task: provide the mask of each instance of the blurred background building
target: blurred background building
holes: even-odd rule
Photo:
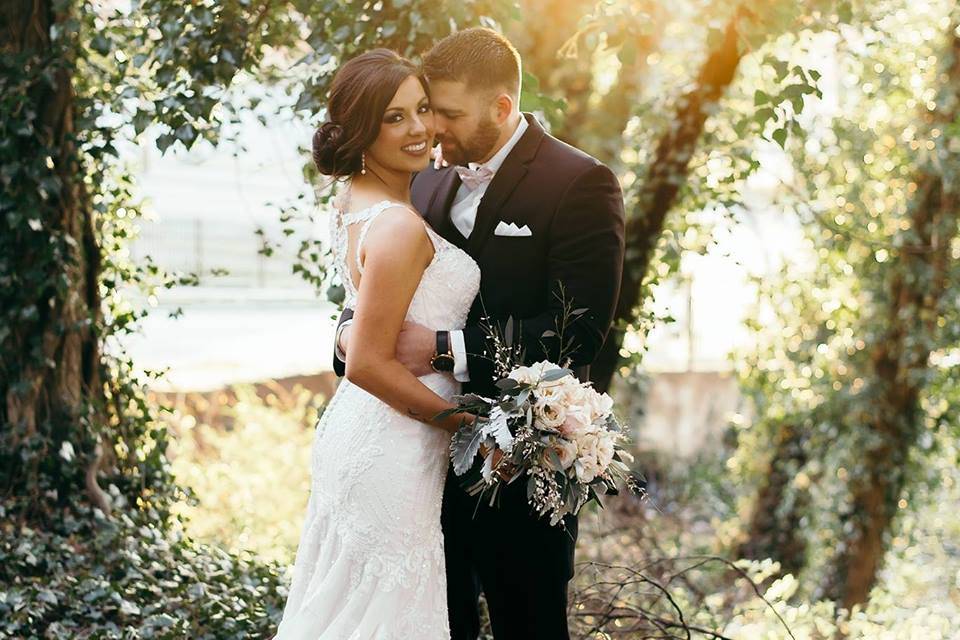
[[[216,149],[204,144],[190,151],[172,147],[164,156],[151,144],[130,151],[130,160],[136,165],[147,218],[131,250],[134,258],[150,255],[162,268],[200,274],[200,286],[175,288],[160,295],[140,334],[127,340],[127,347],[143,369],[168,371],[157,389],[169,391],[212,391],[232,384],[291,378],[330,377],[332,339],[337,309],[293,270],[295,248],[303,237],[327,239],[327,216],[320,210],[313,225],[300,224],[293,235],[285,238],[278,211],[304,188],[302,173],[312,132],[302,124],[262,122],[250,114],[231,133],[235,140]],[[744,314],[757,295],[748,282],[748,274],[769,272],[794,250],[800,234],[787,222],[763,211],[770,182],[761,171],[746,199],[753,210],[748,222],[714,239],[718,245],[706,255],[686,255],[681,277],[657,288],[657,313],[675,320],[661,323],[650,333],[644,363],[649,375],[642,425],[637,425],[639,444],[689,457],[716,439],[732,414],[741,409],[729,353],[750,339],[743,327]],[[260,251],[264,237],[277,247],[270,257]]]

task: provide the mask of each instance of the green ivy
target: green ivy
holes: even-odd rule
[[[56,532],[5,523],[0,530],[0,639],[38,638],[171,639],[189,638],[219,640],[267,637],[274,632],[286,597],[280,566],[231,555],[216,547],[200,545],[162,528],[149,514],[127,513],[108,519],[101,512],[81,508],[63,511],[61,526]]]
[[[174,482],[166,455],[167,435],[144,391],[155,373],[141,377],[118,340],[138,328],[147,311],[131,300],[177,286],[196,284],[201,273],[166,273],[148,257],[131,262],[127,249],[142,220],[136,185],[118,150],[123,146],[153,144],[163,152],[175,145],[189,148],[201,141],[218,144],[224,124],[236,122],[239,110],[257,108],[256,101],[241,100],[231,86],[241,76],[279,84],[294,97],[294,117],[320,120],[333,69],[344,60],[372,47],[387,46],[412,57],[457,27],[495,22],[515,9],[511,3],[498,1],[274,2],[270,0],[135,0],[127,5],[86,0],[45,0],[33,16],[53,20],[34,48],[0,51],[0,347],[4,354],[0,377],[0,586],[0,638],[245,638],[266,636],[277,624],[286,589],[278,567],[197,544],[184,537],[170,506],[190,494]],[[44,415],[35,426],[11,419],[8,410],[16,401],[41,402],[27,395],[36,370],[48,375],[66,365],[46,351],[44,336],[82,338],[84,362],[82,395],[68,414]],[[65,87],[65,135],[59,136],[41,118]],[[64,317],[65,302],[82,290],[90,302],[78,317]],[[302,255],[320,261],[320,245],[304,244]],[[109,515],[93,504],[97,491],[109,505]]]

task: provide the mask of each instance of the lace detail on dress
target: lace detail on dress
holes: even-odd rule
[[[346,294],[346,307],[352,307],[356,303],[357,291],[348,266],[347,254],[349,247],[347,228],[353,224],[364,223],[357,245],[355,259],[359,272],[363,273],[359,249],[372,221],[385,210],[394,206],[406,207],[406,205],[388,200],[383,200],[368,208],[354,212],[344,212],[337,208],[332,211],[330,217],[331,239],[335,270],[344,286]]]
[[[449,434],[402,414],[344,379],[318,421],[311,456],[311,492],[293,572],[293,579],[276,640],[449,640],[440,510],[448,457]],[[423,223],[436,250],[412,298],[406,318],[433,329],[462,329],[479,286],[480,270],[468,255],[444,239]],[[357,293],[350,276],[346,226],[358,223],[370,224],[381,212],[400,203],[384,201],[360,212],[331,215],[334,266],[345,287],[348,305],[355,303]],[[434,373],[419,380],[447,399],[461,390],[451,375]]]

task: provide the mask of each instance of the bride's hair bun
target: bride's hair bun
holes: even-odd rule
[[[345,166],[344,147],[345,140],[343,127],[333,122],[326,122],[316,130],[313,138],[312,149],[313,159],[320,174],[339,177],[346,170],[349,174],[349,168]]]

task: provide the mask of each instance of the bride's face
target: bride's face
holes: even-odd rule
[[[435,132],[434,117],[427,94],[417,77],[411,76],[402,82],[383,115],[378,136],[367,152],[367,162],[380,165],[392,171],[413,172],[423,170],[428,165]]]

